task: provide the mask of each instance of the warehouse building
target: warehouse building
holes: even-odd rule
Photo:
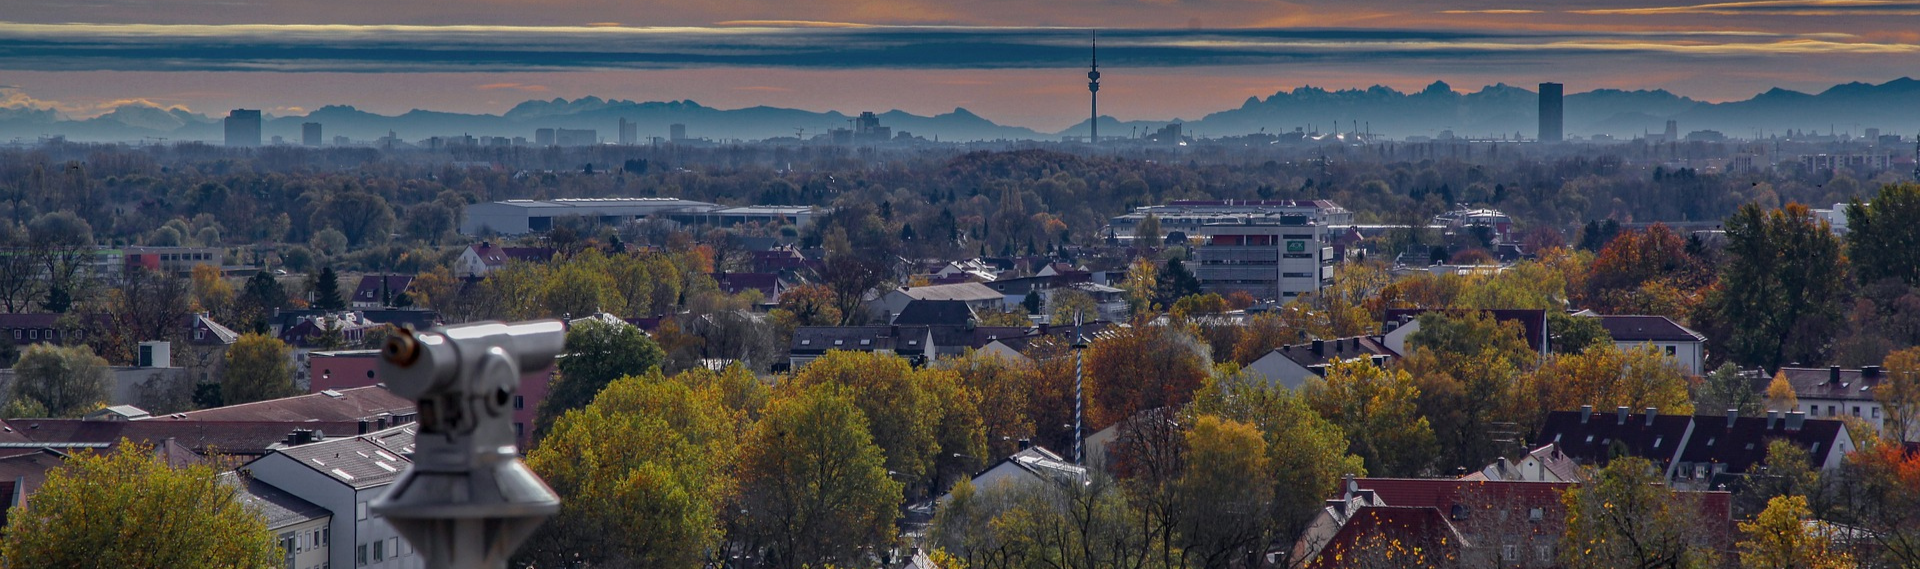
[[[665,219],[692,225],[732,226],[751,223],[804,226],[823,211],[803,206],[755,206],[729,207],[711,203],[673,198],[583,198],[546,200],[512,200],[469,205],[460,231],[468,235],[517,235],[550,230],[557,219],[578,218],[600,225],[618,225],[643,219]]]

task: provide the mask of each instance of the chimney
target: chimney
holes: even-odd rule
[[[1798,411],[1794,411],[1786,414],[1786,430],[1789,432],[1797,432],[1803,428],[1806,416],[1804,412]]]
[[[1385,369],[1387,366],[1387,357],[1384,355],[1373,355],[1370,359],[1374,366]]]
[[[1316,339],[1311,342],[1311,352],[1316,356],[1324,355],[1325,345],[1325,340]]]
[[[1727,428],[1730,430],[1735,427],[1739,414],[1739,409],[1735,408],[1729,408],[1727,411]]]
[[[1645,425],[1648,427],[1653,427],[1658,411],[1657,407],[1647,407],[1645,410]]]
[[[1861,376],[1863,380],[1876,380],[1880,378],[1882,369],[1880,366],[1863,366],[1861,369]]]
[[[1779,420],[1779,411],[1775,410],[1769,410],[1767,413],[1767,420],[1765,428],[1767,430],[1772,430],[1776,428],[1777,423]]]
[[[1616,411],[1617,417],[1617,425],[1625,425],[1629,414],[1629,407],[1625,406],[1618,406]]]
[[[1593,412],[1593,405],[1583,405],[1580,409],[1580,424],[1586,424]]]
[[[1027,438],[1022,438],[1018,440],[1018,449],[1022,451],[1028,450],[1032,448],[1032,441]]]
[[[1829,367],[1829,384],[1836,384],[1840,383],[1842,367],[1835,365]]]

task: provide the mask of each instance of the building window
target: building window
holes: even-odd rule
[[[1876,406],[1871,408],[1871,416],[1875,419],[1879,419],[1881,414],[1881,408]]]
[[[524,396],[519,395],[515,395],[513,401],[513,408],[517,410],[524,409]]]
[[[38,339],[38,329],[29,329],[29,339]]]
[[[366,502],[356,503],[356,520],[366,520],[368,517],[368,507]]]
[[[1677,355],[1677,347],[1669,345],[1665,347],[1665,351],[1667,356],[1671,357]]]
[[[1502,556],[1503,560],[1511,561],[1517,558],[1515,545],[1503,545]]]
[[[359,544],[356,549],[356,560],[357,566],[365,566],[368,562],[368,546],[365,544]]]
[[[372,551],[372,561],[376,563],[384,561],[385,557],[385,540],[379,540],[371,543]]]
[[[1856,417],[1861,417],[1861,408],[1858,406],[1854,406],[1852,409],[1852,415]]]
[[[391,552],[390,555],[396,557],[400,556],[401,552],[398,537],[393,537],[387,539],[388,545],[387,549]]]

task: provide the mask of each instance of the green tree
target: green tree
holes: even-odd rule
[[[915,370],[905,359],[889,354],[835,350],[807,364],[781,385],[786,389],[801,390],[824,385],[842,390],[862,412],[873,442],[884,451],[886,468],[905,480],[937,480],[944,459],[950,459],[954,453],[974,458],[985,452],[977,408],[971,411],[963,408],[974,395],[954,392],[952,384],[961,381],[950,370]],[[962,432],[941,432],[942,425],[963,428]]]
[[[314,282],[312,307],[321,310],[341,310],[345,308],[346,304],[339,287],[338,277],[332,267],[324,267]]]
[[[1712,318],[1714,349],[1738,364],[1776,369],[1789,363],[1823,362],[1842,317],[1840,305],[1849,264],[1827,222],[1817,219],[1805,205],[1793,204],[1766,213],[1754,204],[1742,206],[1726,223],[1726,257],[1717,294],[1710,294],[1707,305]]]
[[[1832,539],[1820,529],[1828,526],[1823,522],[1808,523],[1811,516],[1805,497],[1795,496],[1779,496],[1771,499],[1763,512],[1750,522],[1741,522],[1737,525],[1744,538],[1737,544],[1741,567],[1760,569],[1843,569],[1855,566],[1851,555],[1835,547]]]
[[[149,446],[122,440],[116,453],[79,453],[51,472],[34,495],[31,509],[18,506],[8,512],[9,525],[0,545],[0,564],[21,569],[87,567],[152,567],[262,569],[284,566],[283,551],[260,517],[239,501],[240,486],[222,482],[217,468],[207,464],[173,468]]]
[[[1726,363],[1707,374],[1704,381],[1699,384],[1693,397],[1695,411],[1703,413],[1715,413],[1736,409],[1741,416],[1760,416],[1764,410],[1764,402],[1754,387],[1751,379],[1732,363]]]
[[[1623,457],[1615,459],[1597,473],[1592,482],[1567,489],[1561,497],[1567,510],[1566,527],[1559,549],[1561,563],[1571,568],[1704,568],[1712,565],[1712,548],[1697,519],[1700,511],[1696,496],[1679,494],[1663,484],[1652,463],[1637,457]]]
[[[1848,224],[1846,243],[1848,257],[1853,260],[1857,278],[1863,283],[1871,283],[1885,279],[1897,279],[1909,286],[1920,286],[1920,261],[1913,253],[1920,245],[1920,226],[1912,222],[1920,217],[1920,185],[1904,183],[1884,186],[1870,201],[1863,201],[1857,197],[1851,199],[1846,209]]]
[[[236,323],[248,330],[264,332],[267,328],[267,319],[271,317],[275,310],[285,307],[288,299],[287,294],[269,270],[260,270],[248,279],[237,302],[241,321]]]
[[[1177,482],[1178,518],[1175,522],[1183,554],[1193,566],[1213,568],[1232,567],[1259,560],[1253,554],[1266,548],[1275,489],[1268,479],[1252,474],[1270,472],[1273,466],[1266,440],[1257,426],[1211,415],[1200,415],[1186,433],[1185,471]]]
[[[562,513],[545,523],[519,554],[520,561],[544,567],[577,564],[648,567],[699,566],[722,545],[722,511],[737,491],[731,468],[737,444],[737,412],[724,405],[722,389],[698,388],[677,378],[664,378],[657,369],[613,381],[589,404],[560,416],[539,446],[528,454],[528,465],[562,496]]]
[[[1351,452],[1365,460],[1367,470],[1380,476],[1410,476],[1422,473],[1434,456],[1435,436],[1427,419],[1418,413],[1419,389],[1406,371],[1386,370],[1367,362],[1355,360],[1336,364],[1327,370],[1325,378],[1310,378],[1303,389],[1304,400],[1321,416],[1342,428],[1348,437]]]
[[[1548,315],[1547,329],[1549,337],[1549,345],[1552,352],[1563,354],[1578,354],[1593,346],[1612,342],[1612,338],[1602,325],[1599,318],[1575,316],[1567,314],[1563,311],[1549,310]]]
[[[60,346],[48,344],[35,344],[27,347],[14,367],[15,377],[11,385],[10,401],[7,414],[12,418],[36,416],[59,418],[78,417],[104,406],[109,396],[109,363],[84,345]]]
[[[1180,298],[1203,293],[1200,282],[1183,264],[1179,258],[1175,257],[1167,260],[1157,276],[1157,289],[1155,293],[1155,303],[1164,306],[1170,306]]]
[[[657,344],[636,327],[589,319],[569,327],[565,342],[566,352],[557,363],[558,373],[545,400],[541,404],[536,422],[536,439],[543,436],[555,420],[568,411],[586,406],[604,388],[618,378],[639,375],[658,368],[665,355]]]
[[[226,363],[220,384],[223,404],[232,405],[292,396],[300,392],[293,380],[294,371],[290,347],[276,338],[260,333],[248,333],[242,335],[226,353]]]
[[[1161,246],[1163,238],[1161,223],[1156,215],[1150,213],[1141,220],[1134,230],[1135,246],[1144,249],[1155,249]]]
[[[349,246],[357,248],[385,243],[393,232],[396,220],[392,209],[384,198],[364,191],[357,190],[332,194],[315,207],[311,220],[313,226],[335,229],[346,237]]]
[[[742,507],[746,510],[744,536],[763,553],[765,566],[783,569],[836,565],[864,565],[868,556],[891,542],[904,486],[888,476],[885,453],[872,439],[866,417],[851,396],[835,385],[817,385],[776,399],[745,439],[737,472],[742,480]]]

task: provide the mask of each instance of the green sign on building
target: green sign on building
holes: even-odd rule
[[[1287,241],[1287,251],[1291,253],[1306,252],[1306,241]]]

